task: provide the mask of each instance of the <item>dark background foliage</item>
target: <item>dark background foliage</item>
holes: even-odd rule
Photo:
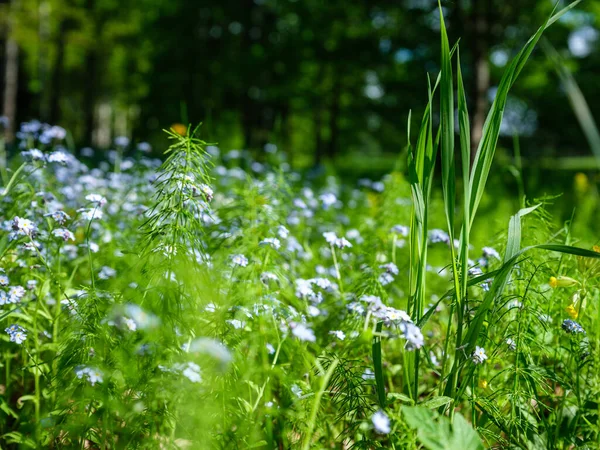
[[[219,141],[225,148],[261,149],[269,141],[290,153],[295,165],[307,167],[329,160],[344,162],[349,154],[377,158],[396,154],[406,144],[406,120],[411,109],[415,127],[426,102],[427,76],[436,77],[439,58],[439,14],[436,0],[357,1],[275,0],[0,0],[0,69],[2,112],[14,121],[7,138],[11,139],[15,123],[35,118],[68,128],[76,145],[110,146],[115,136],[124,135],[162,146],[162,130],[174,123],[203,121],[207,140]],[[555,2],[543,0],[500,1],[459,0],[442,2],[452,42],[461,39],[460,51],[476,143],[495,86],[508,59],[550,14]],[[512,149],[512,136],[518,133],[526,160],[538,162],[541,157],[592,155],[550,58],[539,48],[516,85],[507,109],[502,144]],[[600,116],[600,86],[595,79],[600,66],[596,25],[600,12],[599,3],[586,0],[550,29],[546,36],[562,57],[562,63],[573,73],[594,115]]]

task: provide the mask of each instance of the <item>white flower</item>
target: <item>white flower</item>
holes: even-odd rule
[[[375,380],[375,375],[372,369],[368,368],[366,368],[364,372],[361,376],[362,379],[365,380]]]
[[[137,329],[137,325],[135,321],[133,319],[125,317],[124,320],[125,326],[131,331],[136,331]]]
[[[378,411],[373,414],[372,419],[371,418],[375,431],[380,434],[387,434],[391,432],[390,420],[388,416],[382,411]]]
[[[89,383],[93,386],[97,383],[101,383],[103,380],[103,375],[101,371],[95,368],[83,366],[76,369],[76,376],[80,379],[86,378]]]
[[[241,254],[236,254],[238,255],[233,255],[231,259],[233,264],[238,266],[245,267],[248,265],[248,260],[245,256]]]
[[[277,228],[276,232],[278,236],[282,239],[287,239],[287,238],[289,235],[289,231],[285,226],[281,225],[280,224]]]
[[[324,231],[323,236],[327,242],[328,243],[332,245],[334,245],[337,239],[338,239],[336,233],[332,232],[325,232]]]
[[[513,351],[516,350],[516,344],[514,340],[510,338],[508,338],[507,340],[506,338],[506,343],[509,349]]]
[[[211,187],[205,184],[201,184],[199,187],[200,191],[204,194],[205,197],[208,202],[212,201],[214,194],[214,192]]]
[[[338,339],[341,340],[345,340],[346,336],[344,332],[340,330],[333,330],[328,333],[334,336]]]
[[[182,374],[186,377],[192,382],[196,383],[200,383],[202,380],[200,367],[196,364],[192,362],[188,362],[186,367],[182,372]]]
[[[281,244],[278,238],[266,238],[260,242],[260,245],[268,245],[277,250],[280,248]]]
[[[150,144],[146,142],[141,142],[137,144],[137,149],[142,152],[145,153],[150,153],[152,150],[152,148]]]
[[[14,324],[4,330],[9,336],[10,342],[13,342],[19,345],[23,343],[27,339],[27,334],[25,329],[17,325]]]
[[[293,384],[290,389],[295,396],[300,397],[302,396],[302,391],[300,387],[296,384]]]
[[[54,162],[59,163],[64,165],[68,162],[69,158],[67,154],[61,151],[57,151],[52,153],[48,155],[48,158],[47,158],[49,162]]]
[[[216,339],[205,337],[200,337],[191,342],[189,348],[189,352],[202,354],[210,356],[224,365],[228,364],[233,358],[229,349],[222,343]]]
[[[352,244],[346,239],[342,237],[337,239],[336,240],[334,244],[337,247],[341,249],[345,248],[346,247],[352,247]]]
[[[25,296],[26,292],[26,290],[21,286],[11,286],[9,289],[8,294],[8,298],[7,303],[18,303]]]
[[[97,382],[101,383],[103,380],[103,376],[102,372],[97,369],[90,369],[88,372],[88,380],[93,387]]]
[[[477,346],[472,355],[472,359],[475,364],[480,364],[487,360],[488,358],[485,352],[485,349],[481,347]]]
[[[423,336],[419,327],[409,322],[404,322],[401,327],[401,329],[403,332],[403,337],[407,340],[406,347],[408,351],[420,348],[424,345],[424,340]]]
[[[393,275],[398,275],[399,271],[397,265],[392,262],[382,265],[378,266],[383,269],[387,272]]]
[[[65,306],[69,311],[71,315],[76,315],[77,313],[77,306],[78,306],[75,300],[71,299],[62,299],[60,303]]]
[[[100,209],[96,208],[92,208],[94,209],[79,209],[78,212],[81,213],[83,219],[89,221],[96,219],[102,219],[103,215],[103,213]]]
[[[440,243],[438,242],[449,243],[450,239],[447,233],[442,230],[438,229],[434,229],[429,231],[428,235],[430,243]]]
[[[54,236],[59,237],[65,241],[72,240],[74,242],[75,238],[74,234],[70,231],[66,229],[63,228],[53,229],[52,233]]]
[[[35,232],[36,228],[34,223],[30,219],[22,218],[17,216],[13,219],[12,223],[12,227],[18,234],[23,235],[32,236]]]
[[[23,156],[27,158],[31,158],[34,161],[42,161],[45,159],[45,155],[38,149],[34,148],[27,151],[25,151],[21,152]]]
[[[116,274],[116,270],[112,268],[107,266],[103,266],[100,271],[98,275],[98,278],[104,280],[114,277]]]
[[[260,278],[261,282],[265,284],[269,284],[270,281],[278,281],[278,280],[277,276],[273,273],[269,272],[263,272],[260,276]]]
[[[102,207],[107,203],[107,199],[104,197],[98,194],[90,194],[85,197],[86,200],[95,204],[100,207]]]
[[[233,326],[236,329],[240,329],[244,327],[245,325],[245,323],[237,319],[230,319],[232,320],[227,320],[226,322]]]
[[[266,346],[267,350],[270,355],[273,355],[275,352],[276,351],[273,345],[269,343],[267,343]]]
[[[68,214],[61,210],[56,210],[56,211],[43,215],[46,217],[51,217],[58,223],[62,225],[63,224],[71,217]]]
[[[301,199],[297,198],[293,200],[293,205],[297,208],[302,209],[306,209],[307,207],[306,203]]]
[[[319,196],[319,201],[320,199],[322,203],[324,208],[327,209],[331,206],[335,204],[337,201],[337,199],[335,195],[331,193],[326,193]]]
[[[384,272],[378,278],[380,283],[384,286],[389,284],[393,282],[394,280],[393,276],[389,273],[388,272]]]
[[[392,227],[391,231],[400,235],[404,237],[407,237],[409,233],[410,230],[408,226],[402,225],[396,225]]]
[[[492,258],[492,257],[498,260],[502,259],[501,258],[500,255],[494,248],[488,247],[483,247],[482,251],[485,258]]]
[[[291,323],[292,330],[292,334],[299,339],[303,341],[314,342],[317,340],[312,329],[301,323]]]
[[[2,273],[0,275],[0,286],[6,286],[9,284],[9,280],[8,276]]]
[[[117,136],[114,141],[116,146],[122,147],[126,147],[128,146],[130,141],[128,137],[124,136]]]

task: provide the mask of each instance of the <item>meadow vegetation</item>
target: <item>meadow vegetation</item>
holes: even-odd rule
[[[598,205],[598,192],[584,173],[576,179],[576,195],[584,213],[562,224],[551,217],[552,203],[562,199],[498,198],[486,191],[508,94],[542,33],[573,5],[550,16],[507,66],[490,111],[477,152],[471,152],[470,127],[460,63],[460,46],[449,43],[441,13],[441,73],[427,84],[429,101],[417,130],[407,127],[409,145],[383,179],[343,183],[335,175],[313,179],[292,169],[285,154],[269,143],[258,157],[246,151],[227,151],[202,140],[201,126],[166,129],[171,144],[162,160],[148,156],[149,145],[118,138],[114,150],[100,156],[88,148],[73,152],[64,147],[65,130],[37,122],[23,123],[19,133],[20,153],[2,166],[0,266],[0,441],[3,448],[155,449],[318,448],[362,449],[597,448],[600,444],[600,316],[599,299],[600,253],[594,228],[587,226]],[[515,182],[522,186],[521,171],[515,167]]]

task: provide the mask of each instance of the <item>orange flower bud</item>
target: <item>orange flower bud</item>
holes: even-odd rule
[[[180,123],[176,123],[172,125],[171,126],[171,130],[178,134],[182,135],[180,136],[185,136],[187,133],[187,127],[184,125]]]

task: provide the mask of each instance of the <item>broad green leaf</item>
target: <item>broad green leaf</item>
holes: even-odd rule
[[[484,447],[477,433],[459,412],[454,414],[454,423],[450,426],[450,420],[444,416],[437,416],[434,412],[423,407],[411,407],[403,406],[402,411],[406,422],[411,428],[416,429],[419,442],[428,450],[483,450]]]

